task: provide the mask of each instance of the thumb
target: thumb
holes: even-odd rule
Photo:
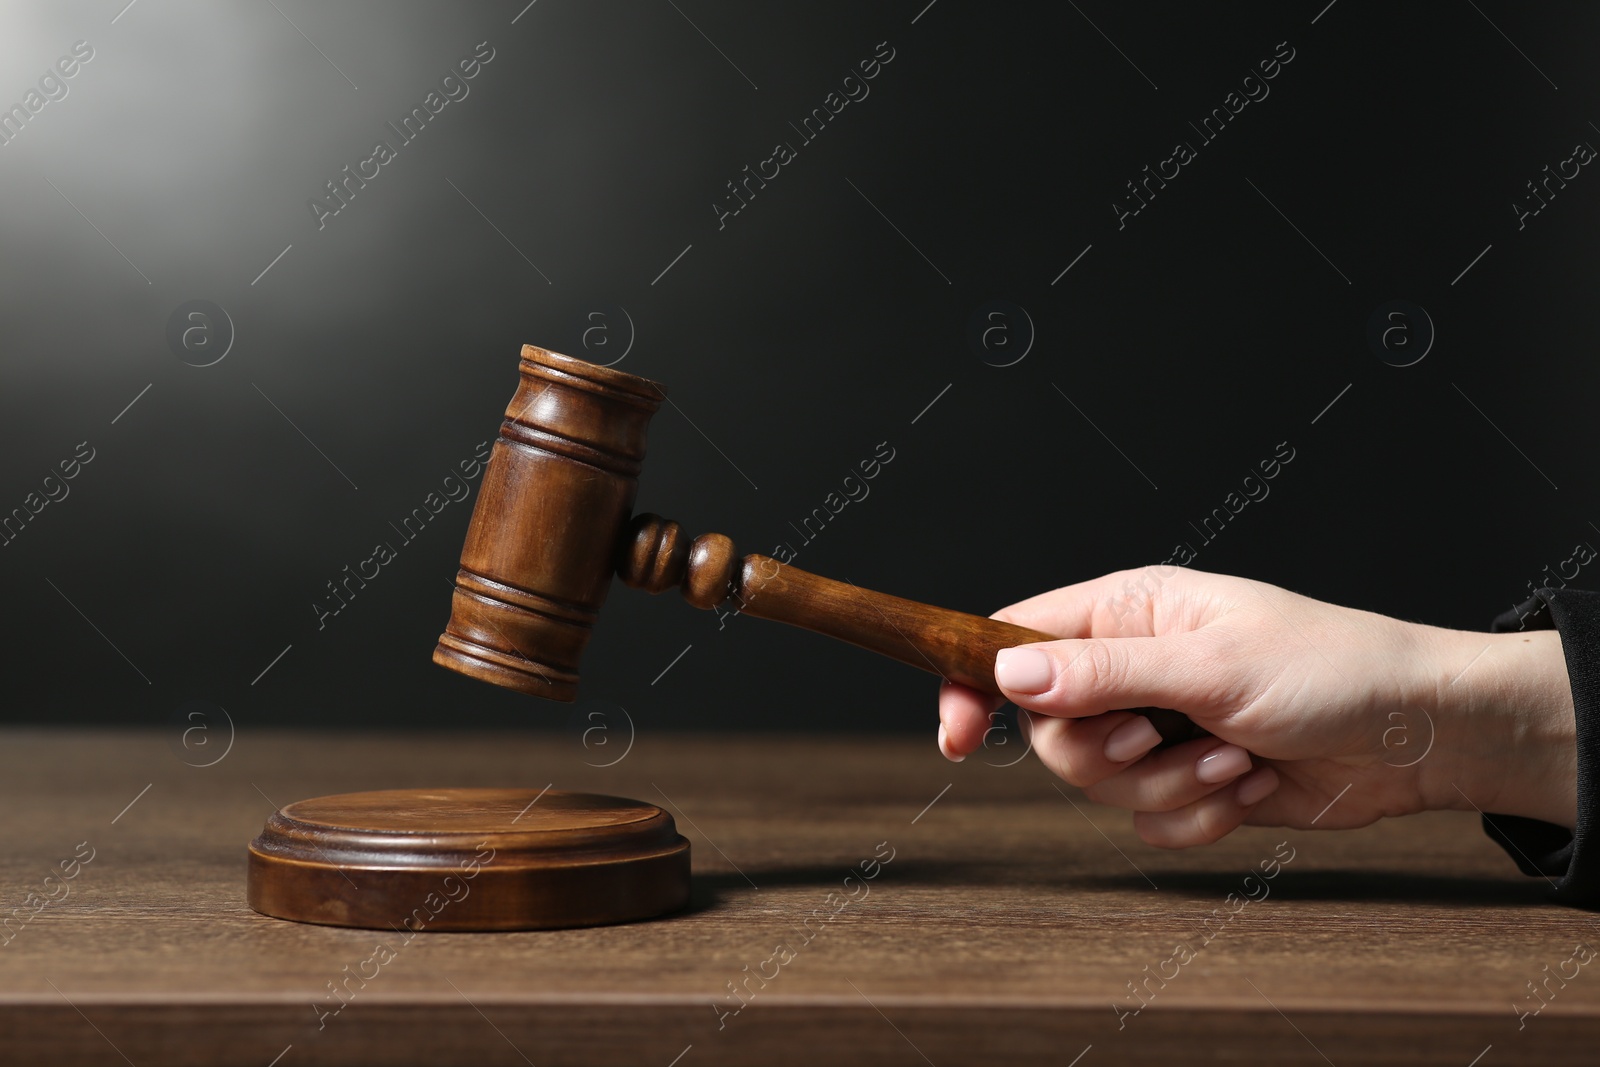
[[[1203,714],[1216,708],[1221,700],[1215,651],[1203,652],[1187,633],[1167,636],[1065,640],[1014,647],[999,651],[995,666],[996,681],[1007,699],[1028,710],[1059,717],[1084,717],[1115,710],[1153,706]]]

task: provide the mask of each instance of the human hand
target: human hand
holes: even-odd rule
[[[1522,815],[1573,828],[1576,809],[1576,740],[1572,698],[1559,637],[1554,631],[1495,634],[1440,629],[1316,601],[1264,583],[1169,566],[1112,574],[1033,597],[994,613],[996,618],[1064,638],[1000,651],[995,680],[1017,706],[1034,750],[1049,769],[1097,802],[1133,809],[1136,832],[1149,844],[1175,848],[1214,842],[1241,824],[1338,829],[1368,825],[1380,818],[1445,808]],[[980,746],[1000,700],[949,682],[940,690],[940,750],[957,761]],[[1148,719],[1127,709],[1153,706],[1179,710],[1214,736],[1154,749],[1160,738]]]

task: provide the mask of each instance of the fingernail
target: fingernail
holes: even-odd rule
[[[1202,757],[1197,761],[1195,774],[1198,780],[1204,783],[1216,784],[1228,781],[1248,771],[1252,765],[1249,753],[1241,747],[1229,744],[1221,747]]]
[[[1260,802],[1276,790],[1280,782],[1275,771],[1269,767],[1263,767],[1243,778],[1237,786],[1236,799],[1241,806],[1250,807]]]
[[[959,763],[966,758],[964,755],[958,755],[951,752],[947,744],[947,734],[945,726],[941,723],[938,729],[938,746],[942,754],[950,761]]]
[[[1026,694],[1042,693],[1051,687],[1054,675],[1053,666],[1049,657],[1039,649],[1026,647],[1002,649],[997,656],[995,666],[996,681],[1005,689]]]
[[[1104,744],[1104,754],[1109,761],[1119,763],[1135,759],[1145,754],[1162,739],[1150,720],[1142,716],[1137,717],[1117,727],[1108,735]]]

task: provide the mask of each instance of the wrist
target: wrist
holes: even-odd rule
[[[1439,630],[1432,717],[1435,747],[1418,768],[1428,807],[1534,818],[1572,829],[1576,821],[1576,727],[1570,683],[1559,634],[1554,629],[1502,634]]]

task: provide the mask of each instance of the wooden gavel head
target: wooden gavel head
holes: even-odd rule
[[[527,344],[521,351],[520,379],[491,452],[462,552],[449,622],[434,651],[435,662],[471,677],[558,701],[576,700],[580,659],[615,572],[619,541],[630,518],[645,450],[647,425],[666,395],[662,386],[646,379]]]

